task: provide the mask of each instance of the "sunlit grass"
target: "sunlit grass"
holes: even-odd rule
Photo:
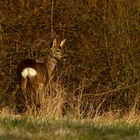
[[[55,140],[91,140],[96,139],[100,140],[104,139],[113,140],[120,140],[120,139],[124,140],[131,139],[136,140],[140,139],[140,123],[138,119],[134,120],[130,122],[125,119],[121,119],[111,120],[101,117],[97,117],[91,120],[87,120],[65,119],[67,118],[61,119],[54,119],[40,118],[13,116],[1,116],[0,119],[0,138],[1,140],[10,139],[16,139],[20,138],[20,140],[29,139],[39,139],[46,140],[44,139]]]

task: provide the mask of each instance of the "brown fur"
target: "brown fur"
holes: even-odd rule
[[[26,91],[27,91],[27,86],[28,86],[31,96],[32,102],[37,106],[35,107],[40,107],[41,105],[41,97],[48,82],[55,67],[57,62],[57,60],[63,59],[65,56],[64,52],[63,51],[63,47],[65,43],[66,40],[64,39],[59,45],[58,43],[56,39],[56,37],[53,41],[52,45],[50,49],[50,53],[48,57],[47,58],[43,63],[37,62],[35,60],[31,59],[25,59],[19,64],[18,68],[18,72],[20,76],[20,85],[23,95],[25,102],[25,107],[28,108],[26,107],[30,104],[29,103]],[[24,77],[20,74],[27,68],[29,68],[29,67],[34,69],[37,73],[38,74],[33,77]]]

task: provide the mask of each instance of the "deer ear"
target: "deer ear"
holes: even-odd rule
[[[60,46],[61,47],[63,47],[66,41],[66,39],[65,39],[61,41]]]
[[[55,37],[52,43],[52,48],[57,46],[57,39]]]

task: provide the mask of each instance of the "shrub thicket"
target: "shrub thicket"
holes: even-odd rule
[[[140,87],[140,59],[139,54],[140,50],[139,41],[139,14],[140,4],[138,0],[129,0],[125,1],[119,0],[115,1],[111,0],[80,0],[76,1],[66,0],[67,1],[61,0],[57,1],[54,1],[53,10],[53,29],[57,35],[58,35],[62,38],[67,38],[68,61],[64,62],[60,62],[55,70],[56,76],[61,82],[66,93],[65,99],[65,112],[74,108],[76,113],[78,108],[80,116],[87,116],[88,112],[94,114],[111,110],[113,111],[126,112],[130,110],[138,111],[140,107],[140,101],[139,97]],[[17,90],[18,78],[16,68],[20,61],[25,58],[32,58],[42,60],[46,54],[46,47],[49,43],[51,39],[51,15],[52,1],[50,0],[2,0],[0,1],[1,9],[0,14],[1,18],[0,23],[0,49],[1,47],[0,56],[0,92],[1,108],[5,106],[10,106],[10,108],[14,108],[15,104],[15,96],[19,96],[21,99],[21,94]]]

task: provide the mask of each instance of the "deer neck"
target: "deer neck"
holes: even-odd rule
[[[47,70],[48,74],[48,78],[50,79],[52,75],[52,73],[56,65],[57,61],[56,59],[50,56],[48,56],[46,63]]]

